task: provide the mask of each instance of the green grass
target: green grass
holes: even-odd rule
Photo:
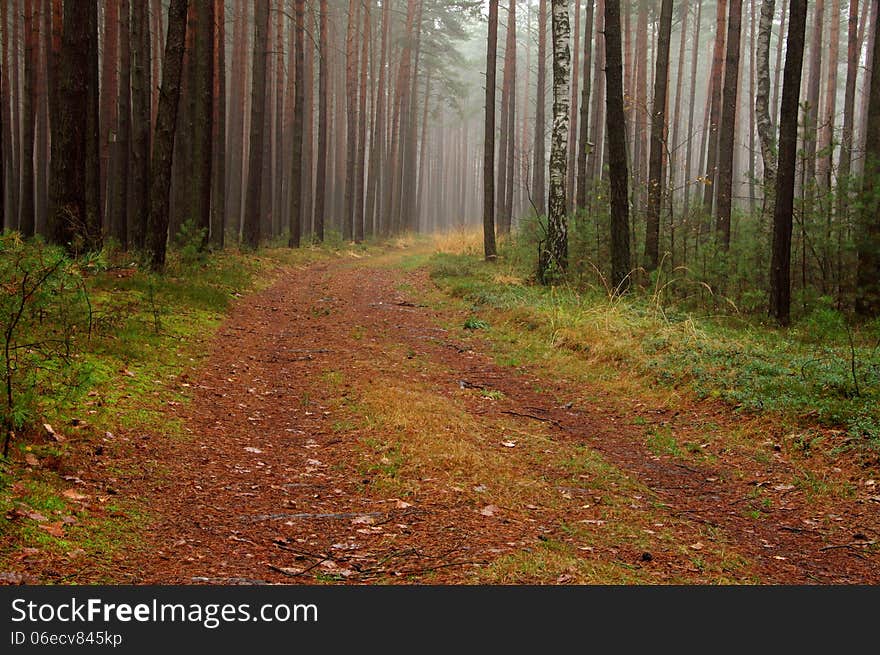
[[[848,432],[851,447],[880,451],[880,354],[876,326],[849,327],[841,316],[828,308],[814,311],[787,331],[766,326],[749,317],[698,316],[653,293],[637,289],[625,296],[609,296],[599,290],[566,286],[546,288],[534,283],[530,271],[508,260],[488,265],[474,255],[436,254],[427,262],[432,278],[471,314],[465,327],[473,329],[475,321],[492,320],[497,361],[509,365],[546,362],[559,349],[574,353],[587,362],[582,374],[595,380],[612,380],[625,370],[672,389],[686,389],[699,398],[721,399],[740,411],[770,411],[798,424],[841,427]],[[473,312],[483,312],[481,319],[473,318]]]
[[[249,254],[227,251],[204,256],[173,250],[164,275],[150,274],[128,258],[104,254],[104,269],[91,267],[83,277],[91,311],[91,330],[81,329],[74,336],[71,362],[59,365],[50,384],[37,379],[35,388],[21,400],[32,403],[28,409],[33,421],[16,435],[10,461],[0,462],[0,512],[5,514],[15,508],[44,515],[50,523],[71,516],[77,521],[64,527],[64,538],[54,537],[29,518],[0,522],[0,570],[13,570],[22,547],[58,554],[84,550],[92,580],[111,582],[110,559],[118,550],[140,548],[139,531],[149,518],[148,509],[136,503],[117,499],[115,507],[103,506],[105,512],[96,514],[62,494],[72,485],[61,476],[101,444],[104,433],[142,432],[155,438],[188,439],[182,423],[167,412],[169,405],[186,403],[190,394],[186,374],[207,354],[212,336],[239,296],[268,285],[282,271],[333,255],[332,248],[268,249]],[[159,466],[147,471],[135,470],[123,461],[107,461],[106,474],[121,479],[144,474],[162,477],[164,473]],[[37,426],[45,421],[68,439],[61,443],[42,443]],[[29,454],[37,457],[41,466],[26,468],[23,459]],[[72,428],[72,419],[86,422],[82,427]],[[60,463],[56,466],[44,465],[48,458]]]

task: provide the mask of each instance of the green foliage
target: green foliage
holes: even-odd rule
[[[467,330],[486,330],[490,327],[488,323],[482,320],[472,316],[467,318],[462,327]]]
[[[88,368],[76,359],[81,342],[91,337],[92,313],[83,281],[83,272],[78,263],[67,258],[62,250],[46,246],[42,241],[23,242],[17,234],[0,235],[0,343],[4,392],[3,426],[5,431],[3,455],[7,457],[9,445],[16,431],[35,420],[37,403],[41,396],[59,393],[68,394],[82,386],[88,378]],[[87,260],[86,265],[94,269],[96,264]]]
[[[193,220],[187,220],[180,227],[174,241],[179,258],[184,265],[189,266],[204,262],[206,258],[207,254],[205,246],[207,241],[208,230],[205,228],[199,228]]]

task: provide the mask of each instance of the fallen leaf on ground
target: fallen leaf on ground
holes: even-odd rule
[[[500,443],[502,444],[501,445],[507,448],[513,448],[517,445],[515,441],[504,441]]]
[[[481,515],[489,517],[494,516],[497,511],[499,511],[498,507],[494,505],[487,505],[479,511]]]
[[[262,452],[263,451],[255,447],[245,447],[244,450],[251,453],[257,454],[261,454]]]
[[[73,489],[68,489],[63,492],[62,495],[70,500],[79,501],[86,499],[88,496],[84,494],[78,492]]]
[[[58,522],[42,524],[38,526],[52,536],[58,538],[64,538],[63,524],[60,520]]]
[[[30,466],[36,467],[39,466],[39,462],[38,458],[34,455],[30,453],[25,455],[25,462]]]
[[[704,546],[701,542],[697,542],[695,543],[690,545],[690,548],[694,550],[701,550],[705,547]]]

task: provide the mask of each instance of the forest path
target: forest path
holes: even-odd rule
[[[145,531],[145,546],[115,556],[119,582],[142,583],[394,583],[650,583],[654,582],[871,583],[880,581],[876,550],[864,545],[880,533],[871,503],[857,498],[817,503],[791,484],[791,466],[779,455],[759,464],[723,451],[705,464],[653,452],[645,446],[644,428],[685,429],[688,424],[710,421],[720,430],[733,430],[740,419],[714,405],[695,405],[675,415],[634,398],[616,400],[603,389],[585,389],[536,371],[500,366],[492,360],[490,343],[460,329],[468,314],[438,291],[423,270],[402,268],[400,254],[374,258],[342,258],[290,271],[268,290],[243,298],[217,334],[211,354],[188,379],[192,402],[172,408],[191,436],[183,439],[156,439],[142,455],[166,470],[161,480],[133,480],[123,492],[145,500],[155,519]]]

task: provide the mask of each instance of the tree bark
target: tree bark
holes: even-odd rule
[[[314,237],[319,242],[323,242],[325,226],[325,212],[326,178],[328,174],[328,146],[329,94],[328,81],[329,72],[328,51],[328,11],[327,0],[320,0],[319,9],[319,80],[318,137],[318,149],[316,159],[316,177],[314,219]]]
[[[262,170],[264,143],[264,128],[266,101],[266,83],[267,73],[269,18],[269,0],[257,0],[255,7],[255,29],[253,53],[253,81],[251,97],[251,118],[248,171],[248,181],[246,193],[243,241],[247,247],[254,249],[259,245],[261,237],[261,203],[263,176],[267,172]]]
[[[545,214],[546,206],[545,183],[546,156],[545,152],[546,142],[546,68],[547,0],[540,0],[538,12],[538,44],[537,59],[534,155],[532,186],[532,200],[539,215]]]
[[[848,61],[844,103],[844,118],[840,150],[837,198],[837,215],[839,220],[844,222],[848,220],[851,165],[854,139],[854,125],[855,101],[859,59],[860,52],[858,34],[859,10],[859,0],[850,0],[848,32]]]
[[[129,240],[135,247],[142,248],[144,244],[147,219],[146,209],[149,203],[149,174],[151,143],[151,44],[149,6],[147,2],[136,2],[134,8],[132,23],[132,140],[132,206],[129,212]]]
[[[578,108],[578,100],[580,61],[581,5],[581,0],[574,0],[574,16],[573,45],[570,86],[571,91],[567,153],[566,190],[567,212],[572,213],[576,206],[576,194],[577,182],[576,175],[578,156],[579,119]]]
[[[494,261],[497,257],[495,233],[495,100],[498,19],[498,0],[489,0],[485,102],[484,142],[483,181],[483,208],[484,255],[487,261]]]
[[[687,127],[687,142],[685,160],[684,198],[683,211],[687,218],[690,210],[690,194],[693,181],[692,173],[693,169],[692,165],[693,161],[694,125],[695,104],[699,55],[700,36],[702,28],[702,12],[703,0],[698,0],[697,7],[697,13],[694,26],[694,37],[690,85],[690,92],[689,113]],[[697,162],[702,163],[701,154]]]
[[[214,160],[213,171],[210,237],[212,245],[221,251],[225,245],[226,215],[226,185],[227,141],[228,137],[226,103],[226,59],[225,0],[212,0],[215,4],[213,84],[212,84],[214,99],[212,104],[214,111],[213,122]]]
[[[838,64],[839,60],[841,8],[840,0],[832,0],[831,4],[830,27],[830,34],[828,54],[828,70],[825,88],[825,104],[818,145],[819,152],[817,164],[817,178],[821,189],[826,190],[831,189],[832,165],[834,146],[834,130],[836,114],[836,104],[838,80]],[[829,210],[828,214],[829,220],[832,214]]]
[[[553,64],[553,127],[551,137],[548,201],[549,207],[546,243],[542,246],[539,261],[539,279],[544,283],[556,282],[566,272],[568,255],[566,178],[567,174],[567,144],[568,140],[571,62],[569,41],[570,37],[570,26],[567,0],[551,0]]]
[[[742,19],[742,0],[730,0],[730,9],[728,27],[721,121],[719,139],[718,167],[717,212],[716,230],[718,235],[718,243],[725,251],[729,249],[731,236],[732,188],[738,94],[738,87],[740,68],[741,29]]]
[[[727,15],[727,0],[718,0],[717,5],[715,42],[713,60],[710,76],[710,84],[711,90],[709,103],[710,109],[706,173],[705,174],[705,187],[703,203],[704,211],[709,218],[712,214],[715,196],[715,189],[717,173],[719,130],[722,108],[722,89],[724,77],[724,58],[727,29],[726,21]]]
[[[757,90],[755,100],[755,111],[764,167],[764,213],[768,214],[772,210],[773,204],[772,192],[775,186],[777,160],[776,153],[776,145],[770,111],[770,42],[775,11],[775,0],[763,0],[758,29],[757,58]]]
[[[22,159],[20,168],[21,184],[19,230],[24,237],[34,236],[36,223],[34,165],[34,156],[36,141],[35,121],[36,109],[36,68],[35,61],[36,53],[37,21],[34,15],[34,0],[24,0],[23,28],[24,32],[24,85],[22,115]]]
[[[213,131],[214,110],[213,106],[214,52],[214,37],[215,17],[213,0],[202,0],[195,3],[195,27],[193,60],[194,88],[188,89],[194,98],[194,114],[191,118],[193,155],[193,165],[192,176],[188,183],[191,187],[191,202],[189,217],[202,232],[201,247],[207,246],[211,220],[211,186],[213,175]]]
[[[802,191],[811,200],[814,194],[806,188],[816,181],[817,164],[816,160],[818,136],[818,124],[824,27],[824,12],[825,0],[816,0],[813,27],[810,45],[810,61],[804,123],[804,156],[803,187]],[[809,214],[810,200],[805,208],[805,215]]]
[[[302,154],[303,132],[304,104],[305,91],[303,78],[305,29],[304,22],[304,0],[295,0],[296,37],[295,42],[295,88],[292,139],[292,172],[290,194],[289,233],[289,247],[296,248],[300,246],[302,226],[302,175],[303,159]]]
[[[118,114],[119,44],[120,17],[119,12],[120,0],[105,0],[102,64],[101,105],[101,188],[108,198],[109,194],[108,177],[112,147],[111,143],[115,141],[118,131],[117,118]]]
[[[121,0],[119,11],[120,15],[119,37],[120,69],[117,117],[118,117],[118,131],[116,141],[116,152],[113,159],[114,169],[113,199],[108,205],[110,210],[109,225],[110,236],[117,240],[123,249],[127,249],[128,212],[129,171],[131,147],[130,139],[132,122],[131,117],[131,5],[129,0]]]
[[[169,205],[174,144],[176,130],[185,43],[186,23],[189,0],[171,0],[168,12],[168,27],[163,62],[162,80],[157,115],[155,138],[151,161],[149,218],[148,223],[148,242],[151,266],[156,271],[164,269],[169,220]]]
[[[865,167],[863,177],[863,202],[857,248],[858,252],[857,287],[856,310],[860,315],[873,317],[880,314],[880,192],[877,187],[880,176],[880,75],[876,74],[877,62],[880,62],[880,39],[877,34],[880,30],[880,22],[875,18],[873,25],[872,59],[875,68],[872,72],[869,90],[869,98],[866,118]]]
[[[624,115],[624,102],[621,41],[620,0],[605,0],[605,36],[606,58],[606,105],[611,203],[611,283],[615,293],[623,293],[628,287],[630,260],[628,183],[629,179],[626,150],[626,126],[619,118]]]
[[[780,138],[778,168],[776,180],[771,268],[770,313],[783,327],[790,323],[790,272],[792,221],[795,177],[797,160],[797,147],[799,104],[806,24],[807,0],[791,0],[789,11],[789,28],[787,40],[780,120]]]
[[[664,193],[664,160],[667,126],[666,115],[672,17],[672,0],[662,0],[659,29],[652,111],[651,139],[648,184],[648,207],[646,225],[645,258],[645,268],[649,271],[655,270],[659,264],[660,216]]]
[[[583,84],[579,122],[579,147],[577,151],[577,173],[576,210],[584,210],[587,205],[587,180],[588,176],[587,159],[590,152],[598,146],[589,144],[589,128],[591,85],[592,53],[594,12],[594,0],[586,0],[584,47],[583,54]]]
[[[97,95],[97,6],[95,0],[88,0],[84,11],[81,3],[65,3],[59,74],[60,90],[58,137],[57,150],[53,149],[52,168],[52,208],[47,232],[51,242],[66,246],[72,253],[99,249],[101,244],[101,226],[97,190],[99,183],[99,137],[97,129],[98,100]]]

